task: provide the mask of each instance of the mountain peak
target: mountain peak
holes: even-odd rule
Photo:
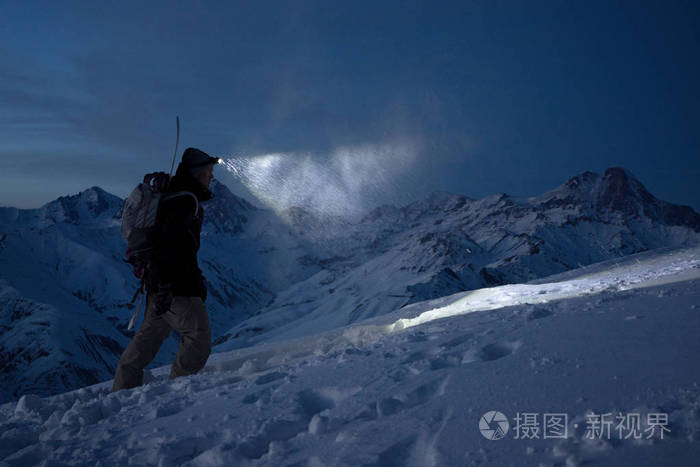
[[[631,171],[623,167],[613,166],[606,169],[603,176],[606,177],[613,177],[636,180],[638,179],[633,175]],[[586,173],[591,173],[589,172],[583,172]]]
[[[111,219],[117,214],[123,203],[122,199],[108,192],[97,186],[93,186],[74,195],[62,196],[53,201],[48,203],[39,209],[40,217],[44,223],[52,224],[58,222],[71,224],[90,223],[98,219]]]
[[[89,204],[102,203],[123,203],[122,199],[106,191],[98,186],[93,186],[76,193],[78,194],[61,196],[55,200],[44,205],[44,208],[54,203],[61,202],[78,202],[80,199]]]
[[[700,217],[691,207],[673,205],[657,198],[649,192],[646,188],[628,169],[618,166],[608,167],[602,175],[587,171],[573,177],[562,185],[540,196],[528,199],[529,203],[538,205],[544,208],[586,206],[600,212],[616,213],[631,217],[645,216],[657,222],[668,225],[681,225],[693,228],[696,231],[700,230]]]
[[[641,213],[640,204],[653,203],[655,199],[629,170],[621,167],[610,167],[601,175],[590,171],[586,171],[574,176],[562,185],[530,200],[536,204],[542,204],[546,207],[573,205],[586,205],[593,206],[601,210],[621,211],[626,214],[635,215]]]
[[[596,206],[600,209],[607,209],[622,212],[628,215],[639,215],[648,211],[645,206],[655,203],[657,200],[631,172],[621,167],[611,167],[606,170],[602,176],[600,186],[597,191]]]

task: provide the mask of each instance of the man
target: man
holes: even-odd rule
[[[116,373],[112,391],[143,385],[143,370],[155,357],[164,340],[173,328],[180,336],[179,349],[170,373],[170,378],[196,373],[204,367],[211,350],[211,337],[209,321],[204,303],[207,293],[203,275],[198,266],[197,255],[203,218],[203,210],[200,203],[213,197],[208,187],[213,177],[213,166],[220,160],[194,148],[187,148],[160,206],[158,231],[151,260],[146,271],[145,282],[147,294],[145,318],[143,323],[122,355]]]

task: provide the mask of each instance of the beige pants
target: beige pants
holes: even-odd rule
[[[140,386],[143,382],[143,370],[155,357],[164,340],[170,333],[171,329],[179,333],[180,337],[179,349],[171,369],[170,378],[196,373],[204,367],[211,350],[211,335],[207,311],[200,297],[174,296],[170,310],[158,317],[154,310],[155,301],[149,294],[144,321],[132,340],[121,356],[113,384],[113,391]]]

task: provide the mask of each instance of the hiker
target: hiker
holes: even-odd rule
[[[144,283],[146,290],[146,310],[143,323],[121,356],[116,372],[112,390],[127,389],[142,385],[144,369],[155,357],[165,338],[174,330],[180,335],[179,349],[171,369],[170,378],[196,373],[204,367],[211,350],[211,336],[208,315],[204,304],[207,294],[205,282],[197,261],[203,215],[200,203],[213,197],[208,187],[213,177],[213,166],[220,160],[194,148],[189,148],[184,151],[181,162],[167,189],[168,197],[162,202],[158,216],[158,227],[152,255],[145,272]]]

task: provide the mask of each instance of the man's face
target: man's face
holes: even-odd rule
[[[208,165],[206,169],[195,177],[198,182],[206,189],[208,189],[211,181],[213,178],[213,165]]]

